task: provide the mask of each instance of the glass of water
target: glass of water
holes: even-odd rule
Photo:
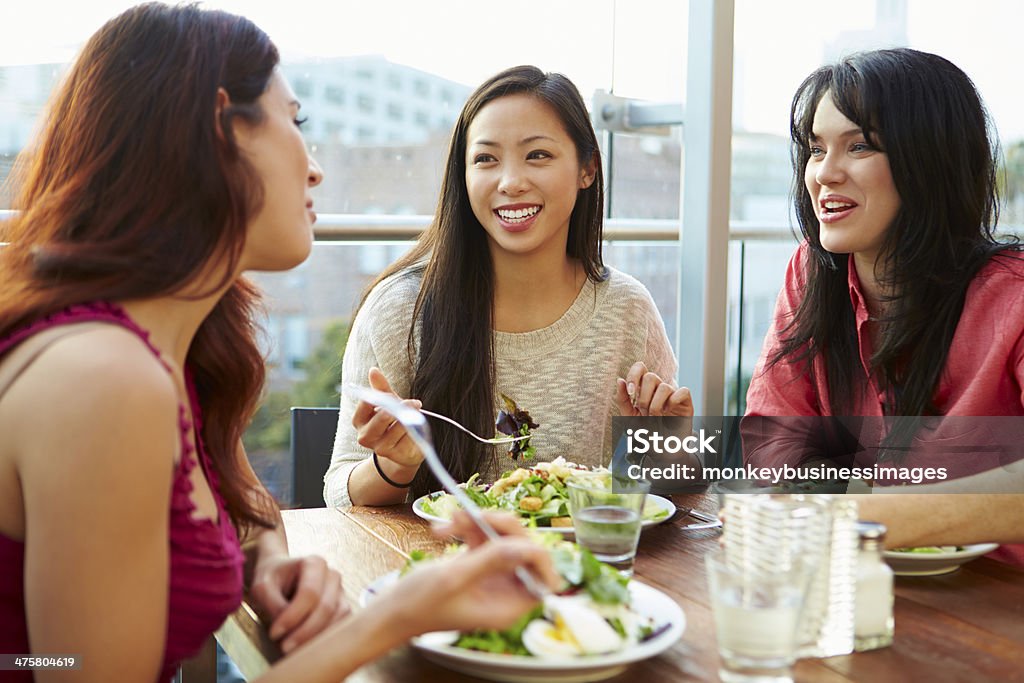
[[[630,480],[615,483],[614,490],[601,478],[576,478],[568,480],[569,505],[577,543],[586,548],[599,560],[613,566],[625,575],[631,576],[640,532],[644,505],[650,488],[649,482]]]
[[[813,566],[809,562],[798,561],[784,568],[758,569],[738,561],[731,561],[726,552],[720,549],[707,553],[705,560],[721,664],[719,676],[724,683],[792,683],[792,665],[796,657],[798,642],[798,628]]]

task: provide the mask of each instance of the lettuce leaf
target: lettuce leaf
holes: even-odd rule
[[[518,620],[512,627],[504,630],[477,630],[462,634],[455,643],[457,647],[501,654],[531,655],[522,643],[522,633],[530,622],[543,616],[543,610],[542,606],[538,606]]]

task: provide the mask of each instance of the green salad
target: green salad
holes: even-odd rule
[[[526,526],[540,528],[572,527],[566,482],[572,477],[585,476],[611,487],[611,473],[605,469],[590,470],[565,461],[561,456],[550,462],[541,462],[529,468],[521,467],[505,473],[491,485],[478,482],[479,474],[473,475],[463,486],[468,496],[481,508],[511,511],[520,516]],[[460,506],[455,496],[442,492],[435,492],[422,499],[421,508],[425,513],[448,520]],[[643,520],[658,521],[668,516],[670,510],[648,505],[644,509]]]
[[[668,626],[657,629],[650,619],[637,615],[630,607],[629,580],[613,568],[599,561],[585,548],[550,535],[540,535],[539,541],[548,547],[555,568],[565,581],[554,602],[550,600],[525,615],[511,627],[503,630],[483,629],[460,633],[453,645],[457,647],[493,653],[543,657],[562,657],[613,652],[655,636]],[[410,559],[409,566],[433,558],[419,555]]]

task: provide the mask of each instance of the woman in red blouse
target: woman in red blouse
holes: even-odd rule
[[[1024,415],[1024,265],[1015,246],[993,236],[998,215],[997,144],[986,111],[972,82],[958,67],[938,56],[906,48],[860,53],[813,72],[794,96],[791,119],[795,181],[795,208],[803,240],[789,264],[764,349],[749,387],[744,432],[745,460],[756,465],[805,464],[823,455],[814,439],[823,432],[852,434],[859,445],[838,462],[864,466],[943,465],[953,478],[1007,465],[1024,431],[1016,418]],[[943,506],[936,497],[899,500],[889,496],[873,496],[862,505],[863,515],[890,521],[892,544],[962,543],[972,541],[1024,541],[1020,513],[1024,506],[1016,497],[991,498],[984,503],[1009,513],[977,517],[966,530],[957,506]],[[1005,417],[1010,428],[995,445],[977,433],[981,420],[962,420],[958,417]],[[909,419],[887,421],[892,416],[955,416],[940,423]],[[799,434],[799,425],[820,426],[819,434]],[[928,442],[922,424],[943,437]],[[840,416],[829,424],[813,422],[819,416]],[[780,416],[803,416],[804,420],[775,420]]]

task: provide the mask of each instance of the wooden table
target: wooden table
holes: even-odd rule
[[[950,574],[934,577],[896,577],[896,638],[890,648],[834,658],[798,661],[795,671],[797,681],[841,682],[846,681],[896,682],[917,681],[1024,681],[1024,571],[983,557]],[[645,582],[672,596],[684,609],[688,625],[681,641],[659,657],[638,663],[610,681],[619,682],[642,680],[646,683],[718,680],[718,656],[702,555],[716,545],[719,532],[682,530],[682,526],[694,520],[677,517],[642,534],[634,573]],[[342,574],[349,603],[356,606],[362,589],[381,574],[404,566],[405,554],[414,549],[439,551],[445,543],[434,538],[427,524],[413,515],[408,505],[384,508],[320,509],[287,511],[283,514],[292,554],[320,554]],[[217,638],[247,676],[253,677],[280,655],[251,612],[244,605],[217,634]],[[479,681],[430,663],[407,646],[356,673],[348,680],[383,683]],[[713,496],[693,494],[672,497],[676,503],[715,514],[716,506]]]

